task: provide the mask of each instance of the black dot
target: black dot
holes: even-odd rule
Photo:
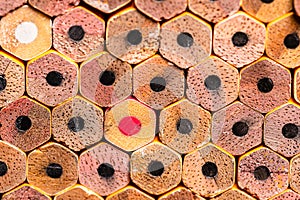
[[[298,128],[295,124],[291,123],[287,123],[289,124],[285,124],[282,129],[282,133],[285,138],[295,138],[298,134]]]
[[[162,162],[158,161],[151,161],[148,166],[148,172],[153,176],[161,176],[163,174],[164,170],[164,166]]]
[[[7,84],[7,82],[4,76],[5,75],[0,75],[0,92],[4,90],[6,88]]]
[[[193,125],[189,119],[180,119],[177,121],[176,128],[177,126],[177,131],[182,134],[189,134],[193,128]]]
[[[16,119],[15,124],[15,125],[18,130],[18,131],[23,132],[24,132],[30,129],[32,125],[31,119],[27,116],[22,116],[24,115],[20,116]]]
[[[5,162],[0,161],[0,176],[4,176],[7,172],[8,170],[8,168]]]
[[[184,32],[180,33],[177,37],[177,41],[178,45],[180,45],[182,47],[190,47],[192,46],[194,41],[192,35],[188,33]]]
[[[248,42],[248,35],[246,33],[242,32],[237,32],[233,35],[232,40],[232,44],[233,42],[234,46],[241,47],[245,46]]]
[[[48,73],[46,77],[46,80],[49,85],[54,86],[60,86],[61,84],[63,79],[64,79],[62,74],[60,72],[54,71],[52,71]]]
[[[70,130],[74,132],[78,132],[82,130],[84,128],[85,122],[84,124],[84,119],[79,116],[75,116],[77,117],[73,117],[69,120],[67,125],[69,129]]]
[[[257,86],[259,91],[263,93],[267,93],[271,91],[272,91],[272,90],[274,86],[272,79],[268,78],[262,78],[258,81]]]
[[[275,0],[261,0],[261,2],[266,3],[271,3]]]
[[[112,165],[108,163],[102,163],[102,165],[101,163],[97,169],[99,176],[100,176],[104,178],[109,178],[113,176],[115,172],[115,171]]]
[[[71,26],[68,31],[68,34],[71,39],[77,42],[81,41],[84,37],[85,33],[84,28],[83,30],[82,26],[76,25],[72,26]]]
[[[160,92],[164,90],[166,86],[166,80],[162,77],[157,77],[153,78],[150,82],[150,88],[155,92]]]
[[[142,41],[142,35],[140,31],[138,30],[132,30],[128,32],[127,37],[126,37],[129,44],[133,45],[137,45],[141,43]]]
[[[248,133],[249,127],[247,124],[247,123],[239,121],[240,122],[236,122],[232,127],[232,130],[233,134],[240,137],[244,136]]]
[[[100,83],[106,86],[108,86],[112,85],[115,81],[115,73],[113,71],[109,71],[107,70],[103,72],[102,72],[99,77],[99,79]]]
[[[291,33],[293,34],[289,34],[285,37],[284,42],[284,46],[285,44],[286,48],[290,49],[294,49],[298,47],[299,45],[299,38],[297,33]]]
[[[62,166],[60,164],[54,163],[52,163],[48,165],[46,169],[46,173],[49,177],[54,178],[60,178],[62,176],[63,170]]]
[[[208,90],[217,90],[219,89],[221,85],[221,81],[219,77],[215,75],[209,75],[205,80],[204,82],[205,86]]]
[[[202,174],[207,177],[211,177],[212,178],[216,176],[218,172],[218,169],[215,163],[211,162],[206,162],[202,167]]]
[[[264,166],[261,166],[257,167],[254,171],[254,175],[255,179],[260,180],[265,180],[270,176],[270,172],[268,168]]]

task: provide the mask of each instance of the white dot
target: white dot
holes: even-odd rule
[[[15,31],[15,36],[17,40],[21,43],[27,44],[33,42],[36,38],[38,34],[38,29],[36,25],[34,23],[30,22],[22,22],[22,23],[18,25]]]

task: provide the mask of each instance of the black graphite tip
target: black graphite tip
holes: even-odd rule
[[[289,138],[290,139],[295,138],[298,134],[298,126],[292,123],[287,123],[289,124],[285,124],[282,128],[282,133],[285,138]]]
[[[212,178],[216,176],[218,172],[218,169],[215,163],[211,162],[206,162],[202,167],[202,174],[207,177]]]
[[[258,90],[263,93],[267,93],[271,92],[274,86],[272,79],[265,77],[266,78],[262,78],[258,81],[257,86]]]
[[[61,165],[56,163],[52,163],[48,165],[46,169],[46,173],[49,177],[54,178],[56,179],[61,177],[63,173],[63,169]]]
[[[81,27],[83,26],[75,25],[73,26],[71,26],[68,31],[68,35],[72,40],[77,42],[81,41],[84,37],[85,36],[85,32],[83,28]]]
[[[112,165],[108,163],[102,163],[102,165],[101,163],[97,169],[99,176],[105,178],[109,178],[113,176],[115,172],[115,171]]]
[[[113,71],[105,70],[107,71],[104,71],[100,74],[99,79],[99,80],[102,85],[109,86],[113,85],[113,84],[115,81],[116,77],[114,72]]]
[[[157,77],[153,78],[150,82],[150,88],[155,92],[160,92],[164,90],[166,86],[166,80],[162,77]]]
[[[297,33],[291,33],[293,34],[288,34],[284,39],[284,45],[287,47],[285,48],[292,49],[296,49],[299,45],[299,37]]]
[[[205,80],[204,82],[205,86],[208,90],[218,90],[220,88],[221,84],[221,80],[218,76],[214,75],[209,75]]]
[[[187,119],[182,118],[178,120],[176,126],[178,132],[182,134],[188,134],[192,131],[193,127],[193,126],[192,122],[188,119]]]
[[[148,172],[153,176],[161,176],[163,174],[164,170],[164,166],[162,162],[158,161],[154,160],[156,161],[151,161],[148,166]]]
[[[82,118],[83,117],[78,116],[70,118],[67,125],[69,129],[70,130],[74,132],[78,132],[82,130],[83,130],[85,123],[84,119]]]
[[[275,0],[261,0],[261,2],[269,4],[267,3],[271,3]]]
[[[242,47],[246,45],[248,42],[248,35],[246,33],[242,32],[237,32],[233,35],[232,40],[232,42],[234,46],[238,47]]]
[[[130,45],[137,45],[141,43],[142,41],[142,33],[138,30],[132,30],[128,32],[126,39]]]
[[[60,86],[63,80],[64,79],[62,74],[60,72],[54,71],[52,71],[48,73],[46,77],[46,80],[49,85],[54,86]]]
[[[238,122],[236,122],[232,127],[232,131],[234,135],[240,137],[244,136],[248,133],[249,129],[249,125],[248,127],[247,123],[240,121]]]
[[[0,176],[4,176],[6,174],[8,170],[7,164],[5,162],[1,161],[0,162]]]
[[[179,46],[187,48],[187,47],[191,47],[193,45],[194,41],[194,40],[191,34],[190,34],[186,32],[184,32],[180,33],[177,37],[177,42]]]
[[[7,82],[4,75],[0,75],[0,92],[4,90],[6,88],[7,84]]]
[[[31,119],[27,116],[21,115],[23,116],[20,116],[16,119],[15,124],[16,127],[18,131],[23,132],[24,132],[30,129],[32,125]]]
[[[258,180],[265,180],[270,176],[270,172],[268,168],[264,166],[260,166],[256,168],[255,167],[254,173],[253,171],[255,179]]]

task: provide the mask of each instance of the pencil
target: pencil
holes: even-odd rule
[[[296,156],[292,158],[290,162],[290,166],[289,177],[290,177],[289,182],[291,189],[292,189],[298,193],[300,193],[300,179],[299,175],[300,163],[299,161],[300,155],[296,155]]]
[[[266,113],[279,106],[285,103],[290,99],[291,95],[291,75],[289,70],[285,68],[281,65],[269,59],[270,58],[263,57],[250,65],[242,69],[240,73],[241,74],[240,81],[240,91],[239,95],[241,102],[262,113]]]
[[[48,108],[33,100],[24,96],[5,107],[0,111],[0,133],[1,139],[10,143],[16,146],[22,150],[26,152],[30,151],[34,149],[49,140],[51,135],[50,128],[50,111]]]
[[[11,11],[12,11],[21,6],[27,2],[27,0],[16,0],[14,1],[1,1],[0,4],[0,16],[4,16],[5,15]]]
[[[212,199],[217,200],[231,200],[229,199],[234,200],[254,200],[256,199],[252,197],[246,193],[234,187],[234,188],[231,189]]]
[[[107,1],[91,0],[83,0],[84,2],[93,7],[101,11],[102,12],[107,13],[105,14],[111,13],[117,10],[131,2],[131,0],[111,0]]]
[[[235,14],[216,24],[214,30],[213,49],[215,54],[224,60],[238,68],[242,67],[256,60],[262,56],[264,52],[266,29],[264,24],[256,20],[243,12],[239,12]]]
[[[27,179],[29,184],[34,186],[42,190],[48,195],[54,196],[61,191],[76,184],[78,177],[78,159],[77,155],[67,148],[61,145],[56,143],[50,142],[40,147],[29,153],[27,161]]]
[[[272,198],[269,200],[299,200],[300,198],[300,194],[297,193],[292,190],[289,189]]]
[[[182,154],[188,153],[201,146],[209,142],[210,136],[210,130],[211,116],[209,112],[203,109],[197,105],[192,103],[185,99],[177,102],[163,109],[160,114],[159,135],[160,140],[165,144],[178,152]]]
[[[159,45],[159,33],[160,29],[159,23],[153,21],[142,14],[135,9],[131,7],[123,10],[115,14],[109,18],[107,22],[106,37],[106,47],[108,51],[116,57],[131,64],[136,64],[150,57],[156,53],[158,49]]]
[[[184,187],[180,186],[176,188],[163,195],[158,198],[158,200],[178,200],[176,199],[185,200],[205,200],[205,199],[197,195],[192,193],[191,191]]]
[[[299,74],[300,70],[298,69],[297,68],[294,72],[293,90],[293,96],[295,100],[299,103],[300,101],[300,72]]]
[[[160,36],[161,38],[159,50],[160,54],[165,58],[169,60],[179,67],[185,69],[195,65],[205,59],[211,54],[212,42],[212,29],[210,25],[194,15],[185,11],[184,13],[180,15],[175,17],[168,21],[162,24],[161,28],[161,32]]]
[[[133,91],[134,95],[138,100],[155,109],[161,109],[170,104],[182,98],[183,98],[185,85],[184,71],[179,69],[174,65],[170,63],[159,55],[155,55],[155,56],[143,62],[136,66],[133,70]]]
[[[182,160],[180,155],[173,150],[166,146],[160,143],[155,141],[148,145],[139,149],[132,153],[130,163],[130,172],[132,181],[139,187],[149,193],[155,195],[159,195],[168,191],[174,188],[180,183],[181,179],[181,174],[182,170],[181,168]]]
[[[132,200],[130,199],[135,200],[133,199],[140,200],[154,200],[154,198],[143,192],[136,188],[132,186],[128,186],[110,195],[105,199],[108,200]]]
[[[0,22],[0,30],[2,34],[0,36],[0,44],[2,48],[17,57],[23,60],[29,60],[45,52],[52,47],[52,40],[51,19],[42,13],[32,8],[25,4],[24,6],[17,9],[2,18]]]
[[[116,58],[107,52],[102,52],[90,58],[81,64],[80,73],[80,90],[81,94],[98,105],[104,107],[110,107],[121,101],[125,99],[132,94],[132,70],[131,66],[127,63],[120,60]]]
[[[293,3],[294,8],[297,15],[300,16],[300,1],[298,0],[294,0]]]
[[[83,186],[79,185],[76,185],[66,190],[64,190],[60,193],[55,196],[54,199],[55,200],[83,200],[81,199],[88,200],[103,200],[103,198],[91,190]]]
[[[288,185],[288,181],[289,163],[286,159],[275,152],[267,148],[263,147],[260,147],[248,152],[240,157],[238,166],[237,179],[239,187],[244,190],[248,192],[252,195],[260,199],[267,199],[287,189]]]
[[[18,148],[11,144],[7,142],[1,140],[0,143],[0,150],[1,148],[0,155],[0,193],[3,193],[8,191],[19,185],[25,181],[26,177],[26,154]]]
[[[81,184],[91,189],[102,196],[107,196],[128,185],[130,181],[129,170],[129,160],[130,158],[128,154],[106,143],[99,143],[99,144],[87,150],[80,155],[79,162],[79,180]]]
[[[182,179],[185,186],[192,190],[192,191],[205,197],[213,197],[227,190],[233,186],[235,177],[235,161],[233,156],[227,153],[218,147],[211,144],[207,144],[207,145],[188,154],[184,156]]]
[[[52,133],[55,140],[59,142],[63,142],[67,147],[75,151],[79,151],[83,149],[87,148],[96,143],[100,141],[103,136],[103,113],[102,109],[87,101],[81,97],[77,96],[76,97],[63,103],[56,107],[52,111]]]
[[[46,200],[51,200],[51,198],[36,188],[28,184],[22,184],[22,185],[6,193],[2,196],[2,200],[27,200],[31,199]]]

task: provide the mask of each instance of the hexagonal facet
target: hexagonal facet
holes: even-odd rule
[[[129,155],[108,144],[104,143],[101,143],[96,146],[86,151],[80,155],[79,168],[79,179],[80,183],[96,192],[101,195],[106,196],[124,187],[129,184],[130,180],[129,173]]]
[[[242,6],[245,11],[259,20],[265,23],[270,22],[279,17],[287,13],[292,10],[293,6],[293,1],[291,0],[264,0],[266,1],[260,0],[243,0],[242,2]]]
[[[300,60],[298,56],[300,51],[299,40],[299,36],[300,32],[299,28],[300,24],[296,15],[293,15],[293,13],[289,13],[278,19],[268,24],[267,29],[266,50],[266,54],[271,58],[285,66],[289,68],[297,68],[300,64]]]
[[[80,62],[85,60],[89,57],[97,53],[102,51],[104,47],[104,42],[105,24],[104,20],[88,10],[82,7],[76,7],[65,14],[61,16],[56,17],[53,22],[53,45],[55,49],[77,62]]]
[[[139,0],[135,0],[135,4],[138,9],[145,14],[151,18],[157,21],[166,20],[170,19],[175,16],[185,11],[187,6],[187,1],[185,0],[175,0],[163,1],[157,0],[159,1]]]
[[[35,189],[34,187],[28,184],[24,184],[7,193],[3,195],[2,200],[9,200],[18,199],[22,200],[29,199],[27,200],[31,199],[46,200],[50,200],[52,199],[48,196]]]
[[[153,140],[155,136],[156,118],[155,112],[153,110],[137,101],[132,99],[128,99],[116,105],[106,112],[105,116],[104,129],[105,129],[104,133],[105,139],[117,146],[127,151],[133,151],[149,143]]]
[[[300,193],[300,156],[299,154],[292,158],[292,160],[290,162],[290,187],[295,191],[298,193]]]
[[[26,5],[1,18],[0,29],[1,33],[0,38],[0,44],[3,49],[9,52],[15,56],[23,60],[29,60],[45,52],[51,47],[52,43],[51,19],[45,15]]]
[[[66,146],[75,151],[79,151],[92,145],[101,140],[103,133],[103,111],[99,108],[80,97],[75,97],[75,98],[64,103],[54,108],[52,112],[52,133],[56,141],[63,142]]]
[[[28,63],[27,70],[27,91],[30,96],[36,99],[49,106],[54,106],[62,102],[67,99],[76,95],[78,88],[77,82],[78,76],[78,71],[77,64],[69,60],[55,51],[51,50],[44,54],[32,60]]]
[[[260,147],[249,152],[240,157],[239,161],[238,170],[238,184],[240,188],[245,190],[256,197],[260,199],[266,199],[271,197],[287,189],[288,185],[288,178],[289,164],[287,160],[276,153],[264,147]]]
[[[300,103],[300,68],[299,68],[295,70],[294,73],[294,91],[293,89],[294,93],[294,97],[297,102]]]
[[[299,153],[300,153],[300,139],[298,133],[298,128],[300,125],[299,120],[300,122],[300,107],[297,105],[292,103],[290,104],[286,104],[279,107],[267,114],[265,121],[264,132],[264,143],[273,150],[281,154],[286,157],[291,157]]]
[[[78,159],[77,155],[70,150],[63,146],[59,144],[53,142],[46,144],[39,148],[34,150],[28,155],[27,166],[27,179],[30,184],[37,187],[42,190],[49,195],[55,195],[61,191],[76,184],[78,177]]]
[[[111,0],[107,1],[103,0],[83,0],[84,2],[97,9],[105,13],[111,13],[124,6],[130,2],[130,0]]]
[[[63,14],[76,6],[80,3],[80,0],[62,0],[64,1],[58,0],[49,0],[45,1],[37,0],[29,0],[29,4],[35,8],[48,15],[52,17],[55,16]]]
[[[209,112],[203,109],[197,105],[192,103],[187,100],[182,100],[171,105],[162,110],[160,114],[160,125],[159,127],[160,131],[159,136],[162,142],[180,153],[186,153],[190,152],[196,148],[208,142],[210,138],[210,126],[211,116]]]
[[[217,197],[213,198],[213,200],[231,200],[229,199],[234,200],[254,200],[256,199],[252,197],[246,193],[242,191],[235,188],[234,188],[232,189],[231,189],[223,193]]]
[[[218,22],[227,17],[232,15],[238,11],[240,7],[240,0],[224,0],[220,1],[204,0],[198,1],[200,0],[189,0],[189,9],[196,14],[205,19],[209,21],[214,23]]]
[[[92,101],[101,106],[106,107],[110,107],[130,96],[132,92],[132,68],[128,63],[121,61],[110,54],[102,52],[93,57],[81,64],[80,87],[81,94]]]
[[[183,170],[182,179],[184,184],[193,191],[200,194],[202,196],[208,197],[215,196],[232,187],[234,183],[235,176],[234,172],[235,166],[235,162],[234,157],[217,147],[211,144],[205,146],[190,153],[185,156],[183,164]]]
[[[25,181],[26,177],[26,155],[24,152],[12,145],[7,142],[1,140],[0,143],[0,164],[1,168],[0,175],[0,192],[3,193],[8,191]]]
[[[80,185],[77,185],[73,187],[68,189],[69,190],[64,191],[61,193],[60,193],[54,197],[54,200],[78,200],[82,199],[89,200],[103,200],[103,198],[102,197],[98,195],[94,192],[88,189],[87,188]]]
[[[292,190],[289,189],[280,194],[270,199],[271,200],[293,200],[300,199],[300,194],[297,193]]]
[[[24,66],[21,62],[10,56],[4,52],[0,51],[0,107],[6,106],[8,104],[14,101],[23,95],[25,90],[25,75]]]
[[[184,187],[182,187],[180,186],[162,196],[157,199],[160,200],[178,200],[176,199],[185,200],[205,200],[205,199],[197,195],[192,193],[193,192],[189,190]]]
[[[188,70],[187,81],[187,98],[193,102],[199,104],[206,109],[212,111],[216,111],[232,102],[237,99],[238,95],[239,87],[239,73],[237,69],[218,58],[218,57],[213,56],[208,59],[194,67],[193,67]]]
[[[173,102],[174,102],[180,99],[184,96],[184,91],[185,83],[184,74],[183,70],[178,69],[172,64],[158,55],[153,57],[135,67],[133,71],[133,87],[134,95],[137,99],[155,109],[161,109]]]
[[[258,112],[239,102],[236,102],[224,108],[213,114],[212,125],[212,142],[221,147],[233,155],[241,155],[250,149],[262,143],[262,127],[264,120],[264,116]]]
[[[127,186],[127,187],[118,191],[113,194],[109,195],[106,199],[107,200],[114,200],[129,199],[146,200],[154,200],[154,198],[139,190],[131,186]]]
[[[118,58],[131,64],[136,64],[150,57],[156,53],[158,49],[159,45],[159,23],[157,23],[143,15],[133,8],[128,8],[110,17],[107,23],[106,38],[106,46],[109,52]],[[126,26],[123,25],[126,24]]]
[[[164,23],[161,28],[161,33],[160,35],[161,39],[159,51],[160,51],[161,55],[175,64],[179,67],[184,69],[188,68],[197,64],[208,57],[211,53],[212,43],[212,31],[210,25],[205,22],[197,17],[189,13],[186,12]]]
[[[151,194],[159,195],[175,187],[180,183],[181,179],[181,167],[182,161],[180,155],[166,146],[161,144],[157,142],[154,142],[142,148],[141,148],[134,152],[131,156],[131,178],[134,183],[141,188]]]
[[[4,108],[0,112],[0,131],[1,139],[6,141],[16,146],[24,151],[28,151],[32,150],[45,142],[50,139],[51,134],[50,129],[50,110],[38,103],[26,97],[23,97],[10,104]]]
[[[252,62],[256,60],[262,56],[264,52],[264,48],[266,31],[265,25],[242,12],[238,12],[238,13],[222,21],[216,25],[214,31],[214,35],[213,46],[215,54],[222,58],[222,59],[235,66],[239,68]]]
[[[4,0],[0,0],[0,16],[4,16],[5,15],[11,11],[16,9],[17,8],[21,6],[27,2],[27,0],[18,0],[10,1]]]
[[[258,112],[266,113],[278,106],[284,104],[290,99],[291,95],[290,93],[291,89],[291,75],[289,71],[285,68],[279,64],[267,58],[263,58],[246,67],[241,70],[240,89],[239,97],[242,102],[254,109],[260,111]]]

